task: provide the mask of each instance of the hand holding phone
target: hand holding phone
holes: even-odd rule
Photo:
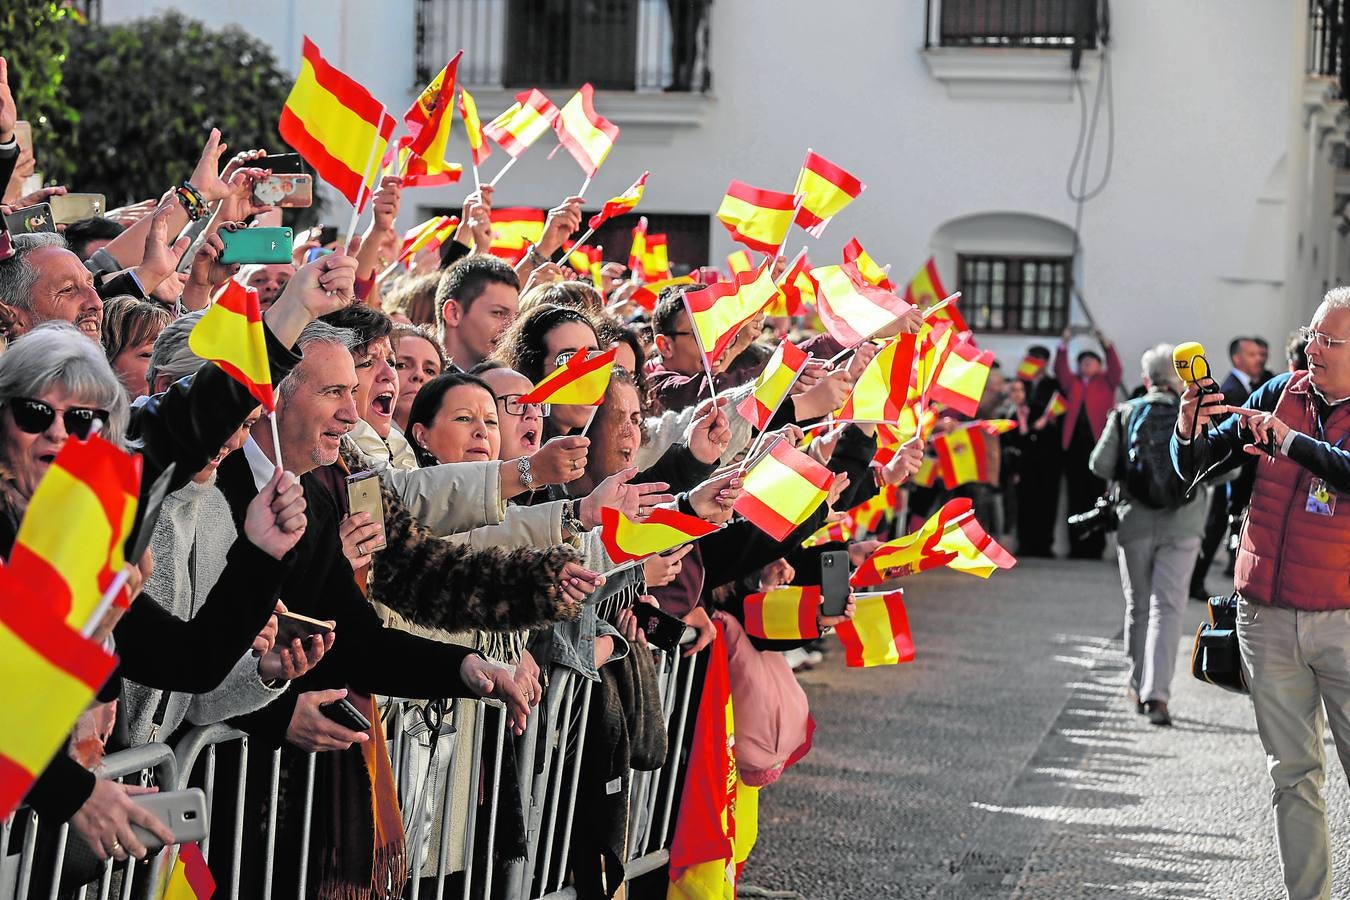
[[[345,697],[320,705],[319,709],[325,716],[339,725],[352,731],[367,732],[371,727],[371,722]]]
[[[826,551],[820,555],[821,577],[821,595],[822,599],[820,615],[827,617],[836,617],[844,614],[850,593],[849,576],[849,556],[847,550]]]
[[[635,602],[632,607],[632,613],[639,629],[649,644],[669,653],[677,648],[688,626],[680,619],[662,611],[654,605],[644,602]]]
[[[175,844],[204,840],[207,834],[206,804],[204,792],[196,787],[179,791],[164,791],[133,795],[129,798],[133,804],[152,814],[172,832]],[[155,852],[164,846],[163,841],[145,828],[133,822],[130,828],[150,852]]]
[[[292,262],[292,229],[283,227],[261,227],[217,232],[224,248],[218,261],[222,264],[284,264]]]

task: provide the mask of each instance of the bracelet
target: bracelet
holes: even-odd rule
[[[537,244],[531,244],[528,249],[525,256],[526,260],[530,262],[535,267],[539,267],[550,261],[538,251]]]
[[[184,207],[190,220],[195,222],[206,216],[209,212],[206,202],[198,189],[185,179],[184,181],[174,188],[174,192]]]

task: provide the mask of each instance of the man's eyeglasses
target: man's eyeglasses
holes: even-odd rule
[[[1299,335],[1306,342],[1310,344],[1315,344],[1324,349],[1333,349],[1340,345],[1350,343],[1350,339],[1339,339],[1331,337],[1306,326],[1299,329]]]
[[[85,407],[75,407],[59,410],[44,402],[28,398],[15,398],[8,403],[16,426],[22,431],[29,434],[41,434],[50,427],[59,412],[62,416],[63,425],[69,434],[81,440],[87,439],[97,421],[102,428],[107,426],[110,416],[107,410]]]
[[[551,405],[547,403],[539,404],[535,403],[523,404],[519,402],[523,394],[508,394],[497,397],[497,402],[501,404],[506,414],[518,417],[524,416],[530,408],[534,408],[540,416],[546,417],[550,415]]]

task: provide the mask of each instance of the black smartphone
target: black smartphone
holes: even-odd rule
[[[821,616],[838,616],[844,613],[850,592],[849,579],[849,556],[847,550],[826,551],[820,555],[821,577],[820,583],[822,600],[821,609]]]
[[[50,204],[45,202],[15,210],[5,216],[6,228],[13,234],[42,233],[56,233],[55,222]]]
[[[651,604],[643,602],[635,602],[632,607],[632,611],[648,643],[666,652],[673,652],[678,646],[687,626],[682,620],[662,611]]]
[[[321,225],[316,239],[320,246],[324,247],[338,240],[338,230],[336,225]]]
[[[365,732],[371,728],[371,722],[345,698],[341,698],[332,702],[320,705],[319,709],[325,716],[343,727],[353,731]]]
[[[294,639],[299,638],[302,642],[307,642],[309,637],[317,635],[326,635],[334,630],[332,625],[328,622],[288,611],[275,613],[278,621],[278,629],[275,644],[279,649],[289,647]]]
[[[270,154],[263,158],[255,161],[252,165],[270,170],[274,174],[307,174],[303,159],[297,153],[280,153],[275,155]]]

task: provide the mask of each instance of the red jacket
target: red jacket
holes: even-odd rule
[[[1122,379],[1122,369],[1119,357],[1113,345],[1105,345],[1105,371],[1084,382],[1070,367],[1067,344],[1061,343],[1057,349],[1054,361],[1054,371],[1067,407],[1062,424],[1062,448],[1068,450],[1079,416],[1085,406],[1094,439],[1100,439],[1109,415],[1116,402],[1116,394]]]
[[[1350,498],[1341,497],[1341,507],[1330,518],[1305,511],[1313,473],[1286,456],[1260,457],[1256,465],[1256,476],[1235,563],[1235,586],[1244,598],[1259,603],[1307,610],[1350,609]],[[1303,434],[1317,434],[1307,372],[1296,373],[1280,397],[1275,412],[1280,420]],[[1324,425],[1324,440],[1336,445],[1350,433],[1350,404],[1342,404],[1333,410]]]

